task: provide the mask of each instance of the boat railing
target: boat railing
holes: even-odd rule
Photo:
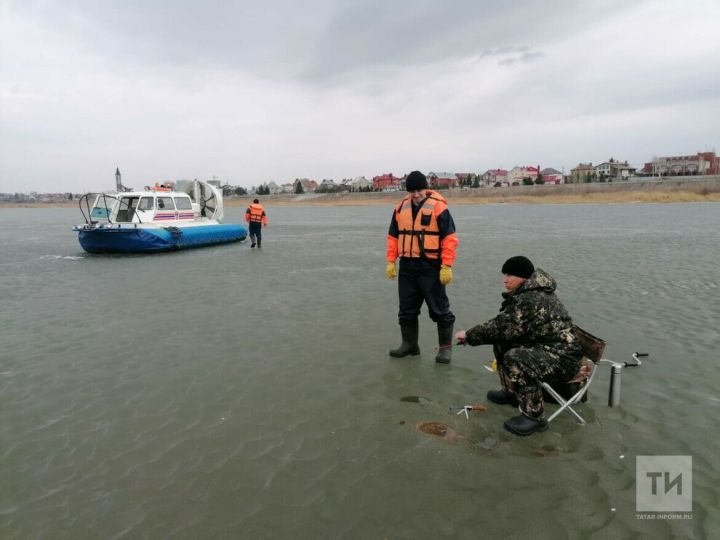
[[[116,223],[112,221],[113,208],[118,204],[118,209],[116,216],[124,211],[128,220],[122,222],[132,222],[135,216],[139,223],[143,223],[139,214],[123,200],[113,195],[101,193],[89,193],[82,196],[79,200],[78,204],[86,224],[91,225],[95,225],[101,220],[105,220],[109,223]],[[93,201],[90,200],[94,197]]]

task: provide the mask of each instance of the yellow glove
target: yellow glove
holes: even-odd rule
[[[446,285],[452,282],[453,276],[451,267],[446,265],[441,265],[439,277],[441,285]]]
[[[393,280],[396,278],[397,274],[396,268],[394,262],[388,262],[387,264],[386,271],[386,275],[389,279]]]

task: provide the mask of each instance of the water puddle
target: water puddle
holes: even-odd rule
[[[560,455],[560,451],[561,449],[551,444],[547,444],[540,446],[536,447],[531,450],[531,453],[537,456],[544,457],[555,457]]]
[[[400,401],[405,402],[424,404],[429,404],[433,402],[429,399],[421,396],[411,395],[400,398]]]
[[[458,433],[452,428],[443,423],[437,422],[421,422],[416,425],[417,431],[430,435],[438,437],[447,442],[453,443],[465,437],[463,435]]]

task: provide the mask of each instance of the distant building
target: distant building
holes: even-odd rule
[[[522,182],[525,178],[529,178],[533,181],[536,180],[540,172],[540,165],[536,166],[517,166],[510,170],[507,176],[507,180],[511,185],[515,183],[522,184]]]
[[[270,194],[277,194],[281,192],[280,187],[275,181],[271,181],[264,185],[268,188]]]
[[[481,185],[489,186],[493,186],[498,182],[502,184],[507,183],[508,179],[508,171],[504,169],[490,169],[483,173],[480,177],[480,181]]]
[[[372,184],[373,189],[383,191],[397,191],[401,190],[404,183],[404,178],[396,177],[391,173],[373,177]]]
[[[306,178],[301,179],[296,179],[293,183],[293,193],[298,191],[297,185],[301,183],[303,190],[304,193],[308,193],[313,192],[317,189],[318,185],[316,181]]]
[[[602,163],[594,167],[595,173],[598,179],[619,180],[627,180],[627,178],[635,173],[636,168],[629,166],[627,161],[622,162],[609,158],[611,159],[607,162]]]
[[[372,182],[363,176],[359,176],[352,179],[351,184],[353,190],[355,191],[366,190],[372,186]]]
[[[591,162],[586,164],[582,163],[578,164],[578,166],[572,169],[571,168],[570,183],[584,183],[593,181],[596,179],[596,175],[595,170]]]
[[[664,176],[709,175],[720,174],[720,158],[713,152],[700,152],[695,155],[664,157],[660,157],[656,158],[651,162],[645,164],[641,171],[643,175]]]
[[[465,185],[466,186],[471,186],[478,176],[474,173],[456,173],[456,177],[458,180],[458,184],[461,186]]]
[[[458,177],[455,173],[447,172],[430,172],[427,177],[429,186],[432,189],[445,189],[457,187],[458,183]]]
[[[540,173],[545,184],[555,184],[555,185],[564,183],[564,176],[562,172],[557,170],[553,168],[545,168]]]
[[[121,174],[119,170],[119,167],[116,167],[115,180],[116,178],[116,191],[119,192],[129,192],[134,190],[132,189],[124,186],[123,187]]]
[[[339,186],[335,183],[333,179],[323,179],[315,191],[325,193],[331,193],[339,191]]]
[[[369,180],[363,175],[364,176],[358,176],[354,178],[353,179],[353,186],[359,186],[368,187],[371,185],[371,181]]]

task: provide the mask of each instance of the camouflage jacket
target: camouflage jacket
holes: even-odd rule
[[[537,269],[514,293],[502,293],[504,300],[497,316],[483,324],[478,325],[466,331],[466,342],[470,345],[494,344],[504,351],[517,347],[540,347],[550,353],[579,359],[582,355],[580,346],[572,329],[572,321],[567,311],[555,294],[556,284],[555,280],[541,269]]]

